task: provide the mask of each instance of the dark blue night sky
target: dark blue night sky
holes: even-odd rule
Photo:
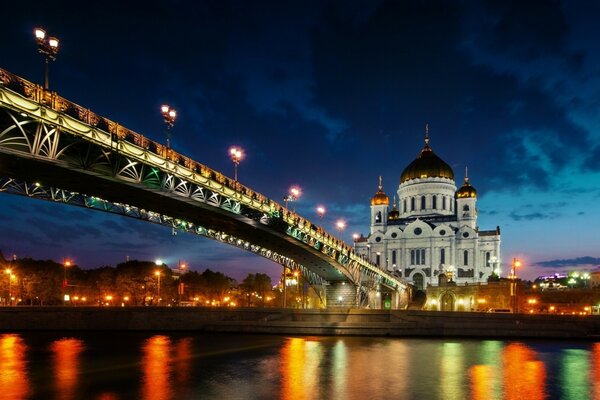
[[[378,176],[382,174],[384,189],[391,198],[397,189],[401,172],[422,149],[425,123],[429,123],[432,149],[452,167],[460,186],[467,165],[471,182],[478,190],[479,225],[483,230],[501,226],[504,273],[513,257],[522,257],[526,265],[521,275],[529,278],[564,269],[590,269],[600,264],[600,23],[600,3],[591,1],[464,1],[264,1],[16,2],[2,5],[0,66],[29,80],[43,82],[43,59],[37,52],[32,28],[39,25],[61,40],[61,50],[50,71],[50,87],[61,95],[148,137],[164,142],[164,124],[158,107],[165,102],[176,108],[179,115],[172,134],[173,148],[232,177],[234,168],[226,152],[231,145],[243,146],[247,155],[240,165],[239,181],[279,201],[293,183],[304,189],[296,208],[300,214],[317,221],[315,208],[322,203],[327,209],[324,223],[333,233],[335,221],[341,217],[349,223],[343,237],[350,243],[353,232],[368,233],[370,199],[376,191]],[[151,260],[157,257],[174,266],[180,258],[199,271],[209,267],[240,279],[250,272],[267,272],[275,278],[281,267],[259,257],[201,238],[121,217],[0,194],[0,250],[7,255],[61,260],[68,257],[84,268],[123,262],[126,257]]]

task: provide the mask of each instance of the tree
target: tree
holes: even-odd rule
[[[267,274],[259,273],[254,274],[249,273],[240,286],[245,296],[247,306],[253,306],[255,298],[259,298],[262,307],[264,307],[266,298],[269,296],[272,289],[272,285],[271,278]]]

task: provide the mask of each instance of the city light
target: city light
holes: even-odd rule
[[[346,227],[346,222],[343,220],[338,220],[336,223],[336,227],[339,232],[339,239],[342,240],[342,235],[343,231]]]
[[[289,190],[289,191],[288,195],[284,197],[285,204],[286,210],[288,207],[288,201],[294,202],[293,203],[294,207],[293,208],[293,212],[297,211],[296,210],[296,201],[298,200],[302,193],[300,187],[296,186],[292,186]]]
[[[35,28],[34,33],[38,47],[38,52],[44,55],[45,61],[45,80],[44,87],[47,91],[49,88],[49,61],[55,61],[59,48],[59,40],[55,37],[50,37],[46,38],[46,32],[44,29],[37,27],[39,28]]]
[[[177,111],[168,105],[165,104],[161,106],[161,111],[165,123],[167,128],[166,131],[166,145],[167,149],[171,149],[170,136],[170,131],[173,126],[177,116]]]
[[[238,147],[231,147],[229,151],[229,153],[230,157],[233,162],[234,166],[234,180],[238,182],[238,166],[241,160],[243,159],[244,155],[243,149],[242,149]]]
[[[322,226],[323,218],[326,212],[326,210],[324,206],[318,206],[316,210],[319,217],[320,222],[320,226],[322,229]]]

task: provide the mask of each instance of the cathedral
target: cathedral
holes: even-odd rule
[[[486,282],[492,274],[498,275],[500,260],[500,229],[490,230],[480,230],[477,224],[477,193],[465,173],[464,184],[457,191],[452,168],[434,153],[429,143],[429,134],[427,130],[424,146],[415,160],[404,169],[401,175],[398,190],[390,211],[390,200],[383,190],[381,176],[378,191],[371,200],[370,231],[368,236],[355,237],[356,252],[412,284],[419,289],[449,281],[464,284]]]

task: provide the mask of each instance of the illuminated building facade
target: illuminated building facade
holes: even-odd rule
[[[405,279],[420,289],[424,289],[429,285],[437,285],[440,279],[451,280],[460,284],[484,282],[498,269],[500,262],[500,229],[480,230],[477,224],[477,193],[466,175],[462,186],[457,189],[452,168],[434,153],[429,144],[429,136],[427,131],[424,146],[415,160],[403,170],[397,192],[398,204],[395,197],[390,211],[390,198],[384,192],[380,176],[379,189],[371,201],[370,230],[368,237],[361,236],[355,239],[356,251],[378,265]]]

